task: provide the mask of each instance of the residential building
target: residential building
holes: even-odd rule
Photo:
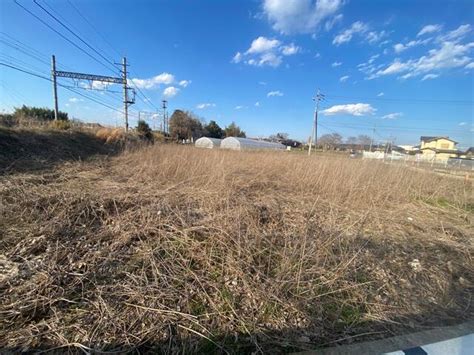
[[[457,142],[445,136],[439,136],[435,137],[431,136],[421,136],[420,139],[421,143],[419,148],[421,153],[428,158],[433,158],[439,160],[446,160],[450,158],[455,158],[459,156],[460,152],[456,147]]]

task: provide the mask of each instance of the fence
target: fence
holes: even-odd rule
[[[453,158],[445,159],[437,159],[435,155],[429,156],[420,154],[414,155],[408,155],[395,152],[390,153],[378,152],[367,152],[363,151],[363,159],[372,159],[381,160],[385,162],[392,163],[392,162],[401,163],[408,166],[414,166],[427,168],[453,170],[474,171],[474,160],[470,159]]]

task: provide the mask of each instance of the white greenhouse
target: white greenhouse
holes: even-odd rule
[[[198,139],[195,141],[195,147],[202,148],[209,148],[207,149],[219,148],[221,144],[222,140],[223,139],[211,138],[207,137],[203,137]]]
[[[220,147],[224,149],[239,150],[285,150],[286,148],[285,146],[279,143],[267,142],[268,141],[250,139],[246,138],[232,137],[228,137],[223,139],[221,143]]]

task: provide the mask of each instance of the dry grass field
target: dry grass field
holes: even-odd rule
[[[102,155],[83,160],[63,160],[44,170],[10,169],[0,176],[0,347],[12,349],[52,349],[57,352],[89,350],[176,353],[273,353],[309,349],[383,337],[473,319],[473,199],[471,182],[367,161],[333,157],[306,156],[284,152],[233,152],[166,145],[157,145],[129,150],[114,156]]]

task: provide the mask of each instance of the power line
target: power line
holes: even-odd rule
[[[88,99],[97,103],[98,104],[123,114],[123,111],[120,110],[116,108],[87,95],[84,94],[67,86],[59,84],[57,85],[75,93],[80,96]],[[0,62],[0,65],[22,72],[29,75],[37,77],[50,82],[52,81],[51,78],[38,74],[23,69],[6,63]]]
[[[411,127],[397,126],[399,127],[393,126],[377,126],[378,129],[386,130],[390,130],[411,131],[418,131],[422,130],[429,131],[438,131],[451,132],[461,134],[468,133],[464,130],[449,129],[439,128],[435,128],[423,126],[424,127]],[[374,127],[369,125],[341,124],[333,123],[328,126],[339,128],[344,128],[365,129],[371,129]]]
[[[111,64],[113,69],[108,68],[114,73],[118,70],[117,69],[114,65],[114,61],[111,61],[89,44],[59,19],[46,9],[37,2],[37,0],[33,0],[33,2],[63,27],[70,33],[75,37],[78,39],[89,48],[92,50],[108,63]]]
[[[67,0],[67,1],[71,6],[85,22],[87,22],[91,28],[95,31],[96,35],[97,33],[105,43],[119,56],[121,56],[121,55],[108,41],[96,28],[81,12],[70,0]]]
[[[71,40],[58,31],[43,20],[35,14],[20,4],[19,4],[17,0],[14,0],[15,4],[22,8],[25,11],[42,23],[50,29],[75,47],[98,63],[110,70],[110,68],[102,62],[88,52]]]
[[[372,97],[352,96],[338,95],[326,94],[331,98],[355,99],[380,101],[395,102],[413,103],[440,104],[467,105],[474,105],[474,101],[466,100],[448,100],[442,99],[438,100],[430,99],[423,99],[401,98],[392,98]]]
[[[53,15],[36,2],[38,0],[34,0],[35,4],[41,8],[57,21],[70,32],[84,43],[90,48],[100,55],[103,58],[108,61],[105,57],[96,50],[81,38],[70,29]],[[151,101],[135,83],[131,79],[130,81],[131,85],[137,90],[139,94],[138,96],[143,103],[147,104],[152,107],[156,110],[160,109],[151,102]],[[76,11],[93,29],[97,33],[105,40],[105,39],[100,33],[84,15],[68,0],[68,2]],[[118,53],[110,44],[106,41],[111,48]]]
[[[34,59],[35,59],[44,64],[50,66],[50,62],[46,60],[49,56],[28,45],[8,34],[0,31],[0,34],[7,38],[0,38],[0,42]],[[61,62],[58,62],[60,66],[68,69],[72,69]]]

